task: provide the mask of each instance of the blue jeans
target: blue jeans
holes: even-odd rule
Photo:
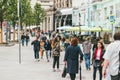
[[[50,54],[50,50],[46,50],[46,56],[47,60],[49,60]]]
[[[22,46],[24,46],[24,39],[22,39]]]
[[[84,55],[85,61],[86,70],[87,69],[91,68],[90,67],[90,53],[88,54],[85,53]]]
[[[39,51],[38,50],[34,50],[34,55],[35,59],[39,59]]]
[[[28,46],[29,39],[26,39],[26,46]]]

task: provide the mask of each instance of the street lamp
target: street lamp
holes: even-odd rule
[[[18,34],[19,46],[19,64],[21,64],[21,42],[20,33],[21,25],[21,21],[20,17],[22,16],[20,16],[21,10],[21,0],[18,0],[18,6],[17,4],[18,8]]]

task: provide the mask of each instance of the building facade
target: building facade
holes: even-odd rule
[[[111,32],[107,33],[109,34],[109,33],[113,34],[111,36],[117,31],[119,30],[120,24],[120,8],[119,10],[120,6],[120,1],[118,0],[80,0],[79,3],[80,6],[76,6],[79,8],[80,16],[80,25],[84,25],[88,27],[100,27],[105,28],[103,27],[111,29]],[[97,37],[99,33],[97,31]],[[102,35],[105,33],[101,34]]]
[[[53,16],[54,15],[53,25],[54,23],[53,29],[56,30],[57,30],[57,27],[66,26],[67,25],[72,26],[72,0],[54,0],[54,4],[53,5],[55,9],[54,12]]]

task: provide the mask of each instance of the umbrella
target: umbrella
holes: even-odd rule
[[[91,30],[90,29],[89,27],[82,26],[78,26],[80,27],[72,27],[67,29],[67,31],[80,31],[81,33],[81,31],[85,32],[86,30],[86,32]]]
[[[95,32],[103,32],[101,31],[107,32],[111,32],[111,29],[102,27],[94,27],[90,28],[90,31]]]
[[[56,28],[59,30],[66,30],[72,27],[70,26],[63,26]]]

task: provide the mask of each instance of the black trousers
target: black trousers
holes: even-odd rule
[[[115,75],[117,76],[111,76],[111,80],[120,80],[120,79],[119,75]]]
[[[56,63],[57,65],[57,69],[59,69],[59,56],[54,56],[53,59],[53,68],[55,68]]]
[[[98,69],[99,71],[99,80],[102,80],[102,66],[98,67],[97,69],[97,67],[93,67],[93,80],[96,80],[96,73]]]
[[[69,76],[70,75],[71,80],[75,80],[76,76],[76,74],[71,74],[70,72]]]

